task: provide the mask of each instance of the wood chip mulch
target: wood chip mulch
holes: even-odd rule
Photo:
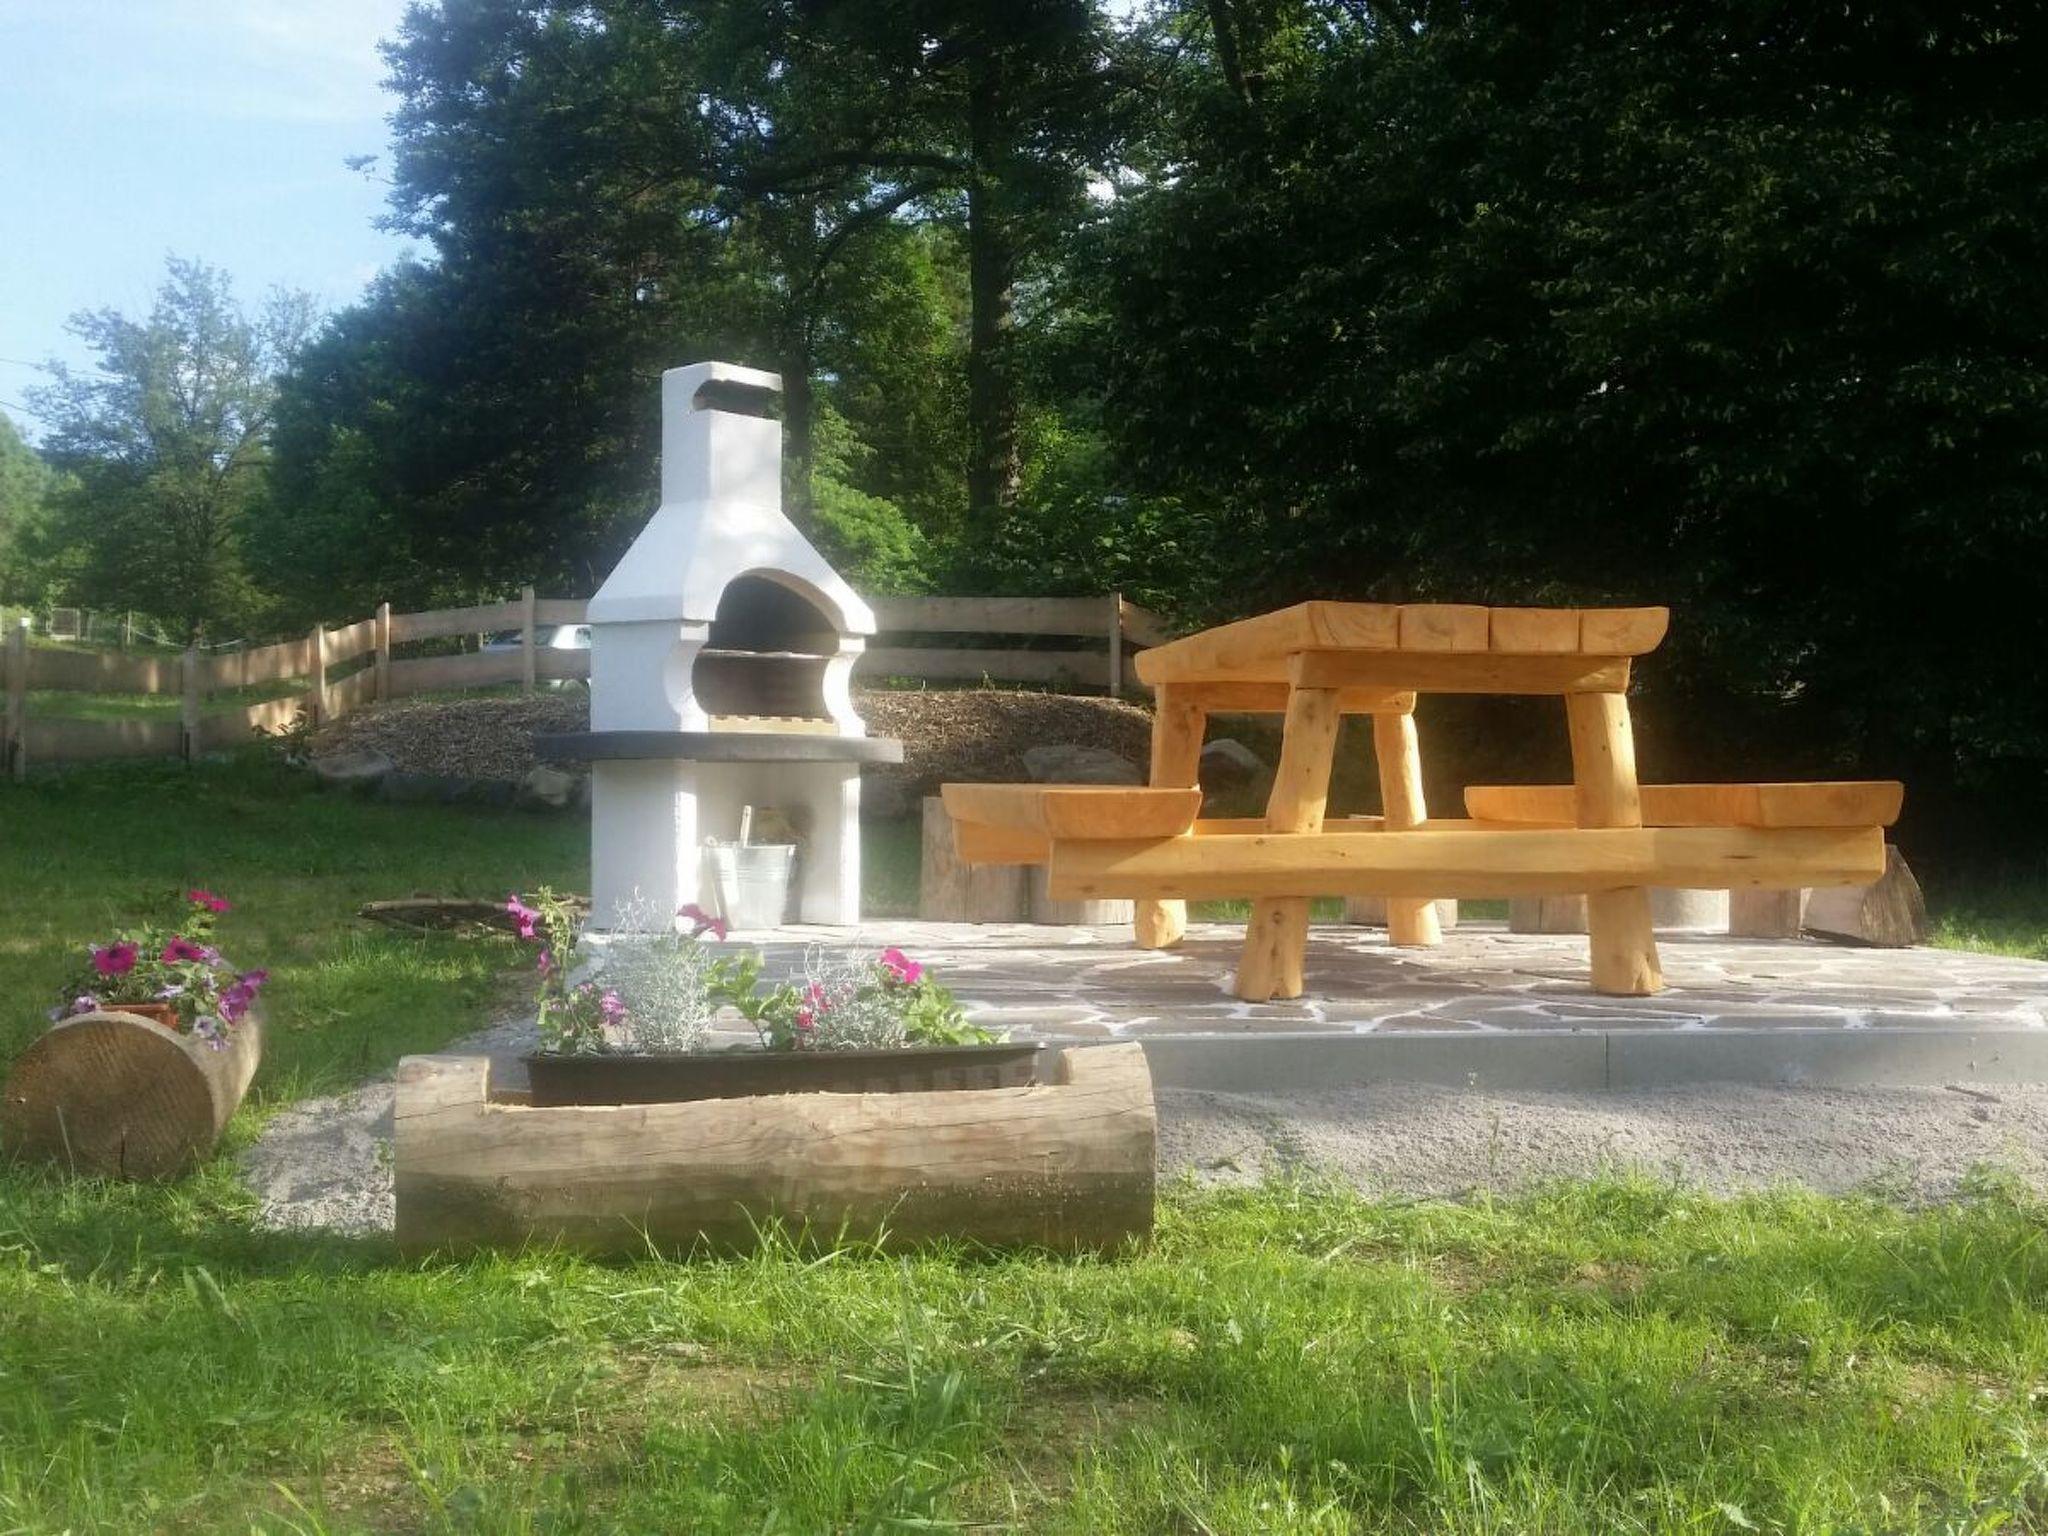
[[[983,688],[955,690],[858,690],[854,698],[871,734],[902,740],[906,759],[900,767],[869,768],[864,776],[874,790],[913,797],[930,794],[944,781],[1013,781],[1027,778],[1021,755],[1033,746],[1070,743],[1108,748],[1141,767],[1149,760],[1150,714],[1143,708],[1114,699]],[[480,779],[520,780],[535,764],[531,743],[534,734],[588,729],[588,694],[580,687],[522,697],[406,700],[361,709],[319,733],[316,756],[359,748],[380,751],[404,771]]]

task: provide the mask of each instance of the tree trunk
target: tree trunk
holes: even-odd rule
[[[792,518],[807,535],[812,529],[815,417],[815,399],[812,377],[814,317],[820,300],[816,200],[808,195],[797,195],[779,212],[787,216],[783,256],[787,292],[782,309],[777,365],[782,379],[782,418],[784,426],[784,506]]]
[[[1002,90],[998,62],[985,51],[977,53],[970,66],[969,122],[973,168],[968,189],[970,328],[968,362],[970,453],[967,481],[970,527],[986,529],[1015,502],[1020,475],[1014,383],[1008,363],[1014,320],[1015,248],[1002,208],[1000,190],[991,166],[999,151]]]
[[[402,1060],[397,1073],[394,1149],[397,1242],[407,1252],[543,1245],[633,1255],[750,1249],[778,1225],[800,1240],[824,1245],[875,1240],[894,1250],[936,1240],[1111,1254],[1149,1236],[1153,1221],[1157,1115],[1142,1047],[1122,1042],[1059,1052],[1052,1082],[1035,1086],[906,1093],[805,1093],[597,1107],[541,1108],[492,1098],[488,1057],[415,1056]]]

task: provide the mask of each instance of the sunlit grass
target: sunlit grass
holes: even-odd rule
[[[1927,1209],[1785,1191],[1722,1200],[1642,1178],[1564,1185],[1509,1199],[1411,1201],[1287,1183],[1235,1194],[1169,1190],[1153,1245],[1109,1261],[939,1251],[806,1253],[776,1242],[750,1259],[600,1263],[552,1252],[420,1263],[383,1242],[263,1232],[231,1160],[279,1102],[340,1087],[484,1024],[518,964],[507,942],[402,937],[353,918],[362,900],[425,891],[474,896],[588,879],[581,819],[334,798],[255,754],[228,765],[111,767],[0,790],[2,1050],[42,1028],[41,1008],[85,940],[185,884],[207,884],[237,901],[221,932],[235,958],[275,970],[265,1068],[221,1158],[169,1188],[68,1183],[34,1170],[0,1169],[0,1531],[879,1531],[1006,1529],[1079,1533],[1933,1531],[2028,1530],[2048,1524],[2048,1208],[2016,1182],[1983,1176],[1961,1202]],[[870,907],[914,906],[917,829],[906,825],[867,836]]]

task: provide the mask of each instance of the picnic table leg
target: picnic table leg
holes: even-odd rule
[[[1281,754],[1267,811],[1267,830],[1278,833],[1315,833],[1322,830],[1340,715],[1337,690],[1294,687],[1289,694]],[[1303,988],[1303,965],[1311,904],[1307,897],[1265,897],[1254,901],[1236,982],[1236,995],[1242,1000],[1258,1002],[1299,996]]]
[[[1619,693],[1568,694],[1566,700],[1574,771],[1577,824],[1581,827],[1639,827],[1643,822],[1627,696]],[[1589,894],[1587,909],[1592,985],[1595,991],[1618,995],[1651,995],[1663,985],[1653,933],[1648,889],[1641,887]]]
[[[1427,819],[1417,732],[1411,712],[1372,715],[1373,735],[1382,792],[1384,824],[1390,830],[1420,827]],[[1386,900],[1387,927],[1391,945],[1425,947],[1442,943],[1435,902],[1430,898],[1394,897]]]
[[[1185,699],[1173,684],[1161,684],[1155,699],[1149,784],[1153,787],[1183,788],[1197,785],[1207,711]],[[1137,946],[1146,949],[1168,948],[1180,942],[1186,927],[1186,903],[1180,900],[1141,899],[1134,903],[1134,935]]]

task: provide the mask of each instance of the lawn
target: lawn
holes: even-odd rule
[[[1723,1201],[1641,1178],[1562,1186],[1508,1200],[1412,1201],[1289,1184],[1236,1194],[1169,1191],[1154,1246],[1113,1262],[935,1252],[907,1258],[774,1247],[750,1259],[597,1263],[544,1252],[456,1262],[403,1262],[385,1243],[261,1232],[232,1156],[281,1102],[350,1082],[482,1023],[516,983],[509,943],[403,938],[351,920],[361,900],[427,889],[470,896],[583,879],[584,835],[575,819],[339,800],[256,756],[196,771],[125,765],[0,790],[7,1048],[31,1036],[68,955],[139,901],[196,882],[237,900],[221,931],[232,954],[275,969],[269,1058],[222,1159],[170,1189],[66,1184],[32,1171],[0,1171],[0,1531],[886,1531],[994,1529],[1100,1532],[2023,1530],[2048,1524],[2048,1205],[1989,1174],[1967,1201],[1931,1209],[1786,1191]],[[900,903],[907,853],[870,847]]]

